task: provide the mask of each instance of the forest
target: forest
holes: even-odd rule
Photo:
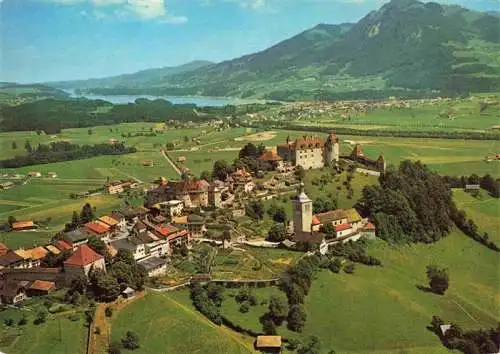
[[[118,155],[137,152],[135,147],[125,147],[123,143],[109,144],[83,145],[74,145],[68,142],[63,141],[59,142],[53,142],[47,145],[40,144],[34,149],[28,140],[25,145],[27,155],[19,156],[10,159],[0,160],[0,167],[5,168],[16,168],[26,166],[51,163],[65,161],[83,159],[89,158],[102,155]]]

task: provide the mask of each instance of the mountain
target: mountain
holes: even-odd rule
[[[144,85],[151,86],[156,82],[163,82],[168,76],[190,71],[204,67],[213,63],[209,61],[196,60],[179,66],[170,67],[156,68],[139,71],[135,73],[102,78],[83,80],[52,82],[46,84],[56,87],[66,89],[75,88],[84,89],[100,87],[101,88],[114,88],[121,87],[134,88],[143,87]]]
[[[376,98],[394,95],[405,96],[436,94],[458,94],[473,91],[500,91],[500,64],[497,59],[500,48],[500,18],[496,15],[472,11],[456,5],[441,5],[433,2],[425,3],[415,0],[393,0],[376,11],[371,12],[355,24],[330,25],[324,24],[316,26],[261,52],[171,75],[153,78],[149,81],[141,83],[141,92],[152,90],[168,93],[195,94],[213,96],[234,96],[289,100],[323,98]]]

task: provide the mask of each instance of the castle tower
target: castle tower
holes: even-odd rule
[[[305,184],[301,183],[299,193],[293,201],[294,209],[294,240],[299,241],[303,240],[308,237],[311,233],[312,229],[312,200],[305,194],[304,189],[304,185]]]
[[[213,206],[215,208],[220,208],[221,206],[221,190],[217,187],[218,186],[214,183],[210,185],[208,192],[209,205]]]
[[[325,146],[324,154],[325,162],[325,166],[333,166],[333,165],[338,163],[339,159],[339,140],[337,136],[332,132],[330,132],[326,141]]]

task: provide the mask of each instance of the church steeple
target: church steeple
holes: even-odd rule
[[[296,197],[293,201],[294,207],[294,237],[296,241],[302,240],[306,237],[311,234],[312,228],[312,201],[305,192],[304,184],[305,183],[301,182],[300,187],[298,193]]]

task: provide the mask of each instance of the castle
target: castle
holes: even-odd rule
[[[357,162],[380,172],[384,172],[386,168],[386,161],[381,154],[377,160],[372,160],[363,154],[360,143],[356,144],[350,155],[340,156],[340,147],[338,137],[331,131],[324,142],[321,137],[315,136],[302,136],[292,141],[288,136],[285,143],[277,144],[277,152],[278,156],[296,166],[300,166],[305,169],[316,169],[324,167],[332,167],[338,164],[340,157],[346,160]]]
[[[292,142],[288,136],[285,143],[277,145],[277,152],[279,156],[297,166],[301,166],[305,169],[315,169],[327,166],[331,166],[339,161],[339,138],[334,134],[329,132],[326,142],[322,138],[315,136],[303,136],[298,138],[293,141]]]

